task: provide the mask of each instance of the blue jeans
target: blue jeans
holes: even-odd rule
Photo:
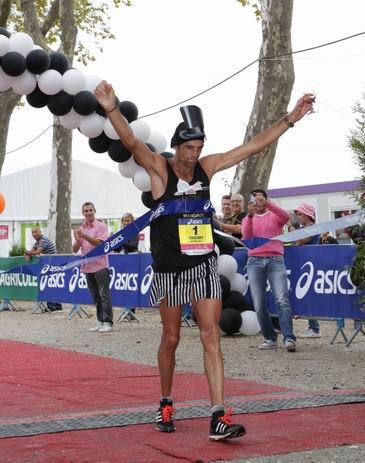
[[[284,340],[288,338],[296,339],[293,333],[293,327],[292,310],[290,305],[287,278],[285,262],[283,256],[273,256],[271,257],[249,257],[247,263],[247,272],[250,290],[256,312],[263,336],[267,340],[277,341],[277,335],[275,331],[269,314],[267,310],[266,293],[267,280],[269,281],[278,309],[278,314],[281,330]]]
[[[318,333],[320,332],[320,326],[318,320],[314,319],[309,319],[308,322],[308,329],[311,329],[313,332]]]

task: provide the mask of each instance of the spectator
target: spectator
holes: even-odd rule
[[[337,239],[336,239],[329,234],[329,232],[323,232],[321,235],[320,239],[319,244],[338,244],[338,243]]]
[[[247,272],[251,294],[256,312],[265,341],[259,345],[259,349],[264,350],[278,349],[277,334],[267,309],[266,294],[267,280],[269,281],[278,309],[279,321],[285,347],[289,351],[293,353],[296,349],[296,339],[293,333],[293,323],[292,310],[290,305],[286,269],[283,255],[284,251],[282,241],[269,241],[263,245],[248,251]],[[248,206],[248,213],[242,223],[242,239],[248,239],[255,236],[269,238],[281,234],[284,226],[289,221],[289,214],[268,199],[266,191],[261,189],[254,189],[249,196],[255,199]]]
[[[31,250],[25,252],[25,258],[28,262],[32,256],[37,256],[43,254],[56,254],[56,249],[55,245],[51,239],[42,234],[39,227],[33,227],[31,231],[33,237],[35,241]],[[52,302],[47,302],[47,307],[50,312],[58,311],[62,310],[62,306],[60,303]]]
[[[302,228],[310,226],[315,222],[316,218],[315,214],[315,210],[313,206],[307,203],[303,203],[294,211]],[[318,320],[312,319],[308,319],[308,328],[307,332],[300,335],[300,337],[305,338],[321,338],[320,326]],[[319,244],[320,240],[320,235],[315,235],[313,236],[304,238],[296,241],[295,244],[298,245],[315,245]]]
[[[114,252],[127,254],[130,253],[134,252],[138,252],[139,235],[138,234],[132,238],[114,251]],[[122,230],[124,228],[131,223],[134,222],[134,216],[130,213],[124,213],[121,219],[121,226]]]
[[[87,284],[97,311],[98,324],[89,330],[101,333],[107,333],[113,331],[113,314],[111,296],[109,287],[110,281],[109,265],[108,256],[102,255],[86,263],[81,266],[81,271],[85,273]],[[90,202],[85,202],[82,206],[82,210],[85,220],[81,226],[73,232],[75,240],[73,244],[73,252],[76,253],[81,249],[82,255],[86,255],[108,238],[108,230],[106,225],[102,222],[96,220],[95,215],[96,212],[94,204]]]
[[[231,205],[230,201],[231,197],[230,193],[222,196],[221,201],[221,207],[222,215],[220,216],[215,216],[215,219],[219,221],[221,226],[222,223],[231,223],[232,219],[232,214]]]
[[[223,223],[221,224],[223,232],[232,234],[232,236],[236,238],[241,239],[242,235],[241,230],[241,225],[243,218],[247,215],[244,211],[244,199],[242,195],[238,193],[231,195],[230,203],[232,215],[229,223]]]

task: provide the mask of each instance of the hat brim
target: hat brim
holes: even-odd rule
[[[187,140],[191,140],[201,138],[205,138],[205,132],[199,129],[198,130],[194,130],[194,132],[190,132],[190,134],[187,130],[183,130],[179,132],[179,135],[182,139]]]

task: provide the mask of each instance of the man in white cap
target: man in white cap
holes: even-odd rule
[[[311,204],[307,203],[303,203],[294,211],[302,228],[310,226],[314,224],[316,220],[315,209]],[[321,338],[320,326],[318,320],[314,319],[308,319],[308,331],[300,335],[300,337],[305,338]],[[320,242],[320,234],[300,239],[295,242],[296,245],[318,245]]]

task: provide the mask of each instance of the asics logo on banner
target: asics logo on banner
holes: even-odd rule
[[[316,294],[337,294],[348,295],[356,293],[356,288],[351,281],[350,276],[347,270],[340,271],[338,270],[326,270],[326,271],[319,269],[315,273],[313,263],[308,261],[301,268],[308,266],[309,271],[302,274],[297,283],[295,293],[297,298],[301,299],[306,295],[310,288],[313,281],[313,288]],[[304,284],[302,285],[303,280]]]
[[[108,253],[110,246],[109,242],[105,242],[104,247],[104,253]]]
[[[154,273],[152,268],[153,267],[149,266],[145,269],[145,274],[142,280],[141,285],[141,292],[143,295],[147,293],[151,285],[153,278]]]
[[[39,287],[40,291],[43,291],[46,287],[51,288],[64,288],[65,286],[65,274],[66,273],[62,272],[60,273],[56,273],[48,275],[43,275],[40,279]]]
[[[138,273],[124,273],[116,272],[115,268],[111,266],[109,270],[110,270],[110,286],[109,284],[110,289],[114,288],[115,290],[122,291],[138,291]]]
[[[165,208],[163,204],[159,204],[159,205],[156,210],[151,213],[150,219],[151,221],[160,216],[163,211],[164,213],[165,209]]]
[[[42,267],[41,274],[43,274],[47,273],[50,267],[50,265],[46,264],[48,265],[45,265]]]
[[[87,287],[86,277],[85,274],[81,273],[78,267],[74,267],[72,271],[72,275],[70,279],[68,284],[69,292],[72,293],[75,291],[76,287],[80,288],[81,289],[86,289]]]
[[[212,207],[211,203],[212,202],[208,201],[204,204],[203,208],[204,210],[205,211]]]
[[[313,279],[314,271],[314,267],[312,262],[307,262],[300,268],[302,269],[307,266],[309,267],[309,271],[308,272],[304,272],[298,280],[297,283],[296,287],[295,292],[297,299],[302,299],[307,293],[309,289]],[[302,284],[303,280],[304,282],[302,286]]]

